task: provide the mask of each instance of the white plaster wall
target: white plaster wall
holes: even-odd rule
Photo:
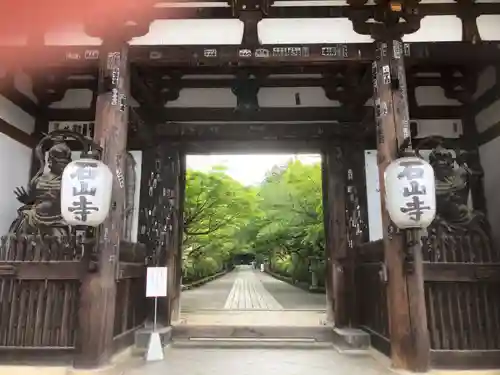
[[[492,228],[493,239],[496,246],[500,246],[500,232],[498,229],[500,226],[500,196],[498,192],[500,189],[500,169],[497,164],[500,159],[500,137],[498,137],[480,146],[479,150],[481,165],[484,171],[484,192],[486,200],[488,219]],[[478,132],[481,133],[500,122],[500,99],[477,114],[475,119]],[[488,88],[492,87],[500,77],[496,76],[494,67],[489,67],[479,76],[479,83],[489,81]],[[482,89],[481,84],[479,89]]]
[[[14,189],[19,186],[27,187],[31,163],[32,149],[18,142],[2,133],[0,133],[0,175],[3,177],[0,180],[0,205],[0,236],[6,234],[12,222],[16,217],[17,211],[21,204],[16,199],[14,193]],[[23,111],[6,98],[0,95],[0,118],[9,124],[29,134],[34,131],[34,120],[30,115]],[[16,86],[25,93],[27,81],[26,80],[27,76],[20,74],[16,76]],[[1,77],[5,72],[0,72]]]
[[[10,101],[4,97],[5,96],[0,95],[0,118],[19,129],[28,134],[33,134],[35,119],[15,105]]]
[[[479,147],[479,151],[481,163],[484,171],[484,193],[486,198],[488,219],[492,229],[493,240],[496,247],[500,246],[500,231],[498,230],[500,227],[500,169],[498,165],[500,153],[500,137],[498,137],[493,140]]]
[[[3,177],[0,181],[0,208],[0,236],[6,234],[12,222],[17,217],[17,210],[21,205],[16,199],[14,193],[14,189],[19,186],[27,187],[29,179],[29,174],[31,163],[32,150],[26,146],[1,133],[0,134],[0,175]]]
[[[365,165],[366,187],[368,214],[369,241],[375,241],[383,238],[383,228],[381,216],[381,202],[380,193],[379,174],[377,162],[377,150],[365,150]]]
[[[34,126],[35,122],[34,118],[22,110],[4,96],[0,95],[0,118],[30,135],[34,130]],[[18,90],[33,98],[34,98],[31,89],[31,80],[25,73],[19,72],[15,74],[15,85]],[[0,78],[5,77],[6,71],[0,68]]]
[[[500,121],[500,101],[496,101],[491,105],[480,112],[476,115],[475,120],[478,132],[481,133],[485,131],[495,124]],[[483,94],[496,83],[496,79],[500,79],[500,77],[497,76],[495,67],[488,67],[481,73],[478,79],[479,84],[478,87],[478,91],[482,93],[476,97],[478,97]],[[488,82],[488,84],[484,83]]]

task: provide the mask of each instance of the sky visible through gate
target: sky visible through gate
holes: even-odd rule
[[[203,171],[208,171],[215,166],[224,166],[228,169],[226,173],[236,180],[245,185],[255,185],[261,183],[266,174],[274,165],[281,166],[286,165],[288,161],[295,158],[306,164],[312,164],[321,162],[321,156],[317,154],[263,154],[243,155],[235,154],[231,155],[217,154],[209,155],[187,155],[187,167],[191,169]]]

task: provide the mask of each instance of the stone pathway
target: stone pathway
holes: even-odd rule
[[[220,278],[195,289],[184,291],[181,296],[181,309],[185,312],[192,312],[210,310],[272,310],[276,311],[289,310],[301,310],[324,311],[326,304],[324,294],[313,294],[276,279],[249,266],[239,266],[232,272]]]
[[[256,273],[251,270],[245,269],[239,271],[235,281],[224,305],[224,309],[235,310],[283,310],[283,307],[277,301],[265,288],[261,281],[257,278]]]
[[[313,326],[322,325],[325,320],[325,294],[313,294],[276,279],[249,266],[240,266],[232,272],[218,279],[197,288],[183,292],[181,298],[181,319],[180,324],[187,325],[260,325],[273,326],[277,325],[306,326]]]

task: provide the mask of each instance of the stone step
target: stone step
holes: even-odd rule
[[[318,342],[313,339],[289,339],[281,338],[277,339],[265,338],[240,338],[236,339],[226,338],[196,338],[195,337],[188,339],[176,339],[172,342],[171,346],[175,348],[205,348],[228,349],[303,349],[316,349],[318,350],[333,349],[333,344],[329,342]]]
[[[358,329],[348,328],[333,328],[329,326],[307,327],[285,326],[224,326],[178,325],[178,326],[158,328],[163,346],[171,345],[175,347],[190,348],[201,348],[205,347],[222,348],[273,348],[322,349],[333,348],[341,353],[356,355],[362,355],[367,354],[370,347],[370,334]],[[143,354],[147,348],[152,328],[143,328],[136,332],[134,353]]]
[[[333,333],[332,328],[327,326],[309,327],[283,326],[216,326],[212,325],[208,326],[198,325],[181,325],[173,327],[172,336],[173,340],[188,340],[192,338],[200,339],[254,339],[291,340],[302,340],[318,342],[327,342],[331,343],[333,340]]]

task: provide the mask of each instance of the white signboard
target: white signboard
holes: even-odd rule
[[[167,267],[147,267],[146,293],[146,297],[167,297]]]

